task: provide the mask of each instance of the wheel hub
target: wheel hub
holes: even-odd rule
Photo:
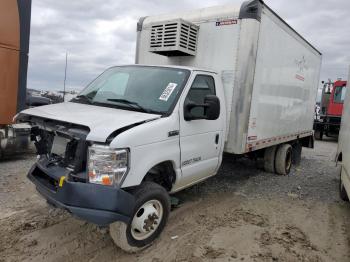
[[[154,213],[147,216],[149,217],[144,221],[144,225],[143,227],[148,233],[149,231],[154,229],[154,225],[156,225],[159,223],[157,222],[158,216]]]
[[[163,208],[161,204],[158,200],[152,200],[145,203],[139,208],[134,217],[131,224],[131,233],[134,238],[138,240],[142,240],[148,237],[155,232],[158,227],[163,215]]]

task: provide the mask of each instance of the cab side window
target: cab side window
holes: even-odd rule
[[[345,86],[337,86],[334,93],[334,99],[333,99],[335,103],[344,103],[346,88]]]
[[[191,101],[197,104],[203,104],[204,102],[205,96],[210,95],[215,95],[215,82],[213,77],[208,75],[197,75],[187,95],[186,100],[187,101]],[[199,107],[198,107],[191,109],[191,114],[196,117],[203,117],[204,115],[204,109]]]

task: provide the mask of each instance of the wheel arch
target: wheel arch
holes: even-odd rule
[[[175,168],[175,164],[174,162],[170,160],[165,160],[167,161],[163,161],[156,164],[148,170],[144,177],[143,176],[142,182],[149,181],[151,181],[160,185],[164,187],[167,191],[171,191],[172,188],[175,183],[177,178]]]

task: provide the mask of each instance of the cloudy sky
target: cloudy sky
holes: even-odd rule
[[[33,0],[32,7],[32,15],[28,86],[30,88],[50,90],[58,90],[63,88],[65,57],[66,50],[68,54],[67,88],[81,89],[106,68],[113,65],[134,63],[136,32],[136,25],[138,18],[143,16],[187,10],[216,5],[233,3],[237,0],[200,0],[178,0],[174,1],[160,0],[150,0],[146,1],[136,0],[125,1],[115,0],[81,0],[77,1],[69,0]],[[323,53],[321,80],[342,78],[346,80],[350,59],[350,0],[344,0],[323,1],[317,0],[266,0],[265,2],[302,35]]]

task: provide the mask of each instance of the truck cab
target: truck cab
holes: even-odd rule
[[[340,128],[341,121],[343,110],[344,101],[346,93],[346,89],[347,81],[338,80],[333,83],[325,83],[322,92],[321,102],[321,106],[320,111],[316,114],[316,118],[314,124],[315,136],[317,140],[322,140],[323,135],[330,136],[338,136]]]
[[[341,117],[343,112],[343,106],[346,93],[346,89],[347,81],[346,81],[339,80],[334,82],[334,84],[327,109],[327,115],[334,117]]]
[[[29,109],[22,112],[18,119],[32,124],[32,137],[40,157],[27,176],[36,186],[38,191],[53,205],[64,208],[79,217],[99,225],[107,225],[117,221],[129,222],[133,217],[139,201],[132,192],[134,188],[142,184],[152,188],[151,195],[157,193],[161,195],[155,207],[143,207],[146,219],[150,216],[159,217],[149,222],[154,227],[166,219],[170,208],[167,192],[175,192],[214,175],[221,164],[226,126],[226,117],[224,93],[218,74],[212,71],[183,67],[169,67],[133,65],[109,68],[82,91],[79,96],[69,102]],[[139,246],[150,231],[139,227],[144,224],[136,220],[130,233]],[[162,219],[161,214],[166,214]]]

